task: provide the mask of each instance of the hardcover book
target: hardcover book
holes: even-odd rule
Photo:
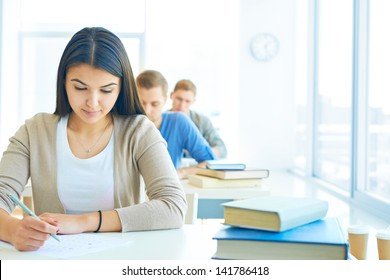
[[[255,169],[233,170],[217,170],[205,168],[197,168],[196,174],[199,175],[207,176],[220,179],[248,179],[261,178],[265,178],[269,177],[269,170],[265,169]]]
[[[274,260],[345,260],[348,256],[348,243],[336,218],[326,218],[310,223],[282,232],[273,232],[228,226],[224,226],[220,230],[214,237],[217,242],[217,250],[213,258],[220,259],[259,260],[261,259]]]
[[[207,160],[206,162],[206,166],[208,169],[219,170],[244,170],[246,167],[246,165],[242,163],[229,161],[227,160]]]
[[[222,204],[224,208],[224,214],[225,224],[242,227],[266,230],[271,231],[283,231],[311,222],[318,220],[326,216],[328,209],[328,202],[314,198],[298,197],[267,196],[233,201]]]
[[[227,180],[214,178],[206,176],[198,175],[189,175],[188,178],[188,183],[193,186],[201,188],[231,188],[254,187],[258,187],[262,185],[262,179],[257,178],[247,179],[231,179]]]

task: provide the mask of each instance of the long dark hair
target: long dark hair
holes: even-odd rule
[[[136,86],[134,77],[126,51],[121,41],[116,35],[104,28],[100,27],[94,27],[90,28],[85,28],[79,31],[71,38],[64,51],[59,64],[57,79],[57,95],[56,108],[54,114],[64,116],[72,111],[70,106],[65,87],[65,80],[67,71],[69,67],[81,64],[87,64],[104,70],[121,79],[121,89],[117,100],[113,107],[112,112],[123,115],[145,114]]]

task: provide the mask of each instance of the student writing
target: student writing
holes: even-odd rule
[[[185,196],[174,166],[167,151],[165,141],[153,124],[145,115],[137,91],[130,63],[123,45],[117,36],[103,27],[83,28],[73,36],[65,48],[59,65],[57,81],[57,100],[54,114],[40,113],[25,122],[11,139],[9,145],[0,162],[0,239],[10,243],[20,250],[35,250],[41,247],[51,234],[70,234],[99,231],[131,231],[176,228],[181,227],[186,209]],[[21,195],[29,178],[31,178],[35,212],[41,220],[27,217],[20,220],[10,215],[15,207],[7,194]],[[148,201],[141,203],[141,175],[144,179]]]

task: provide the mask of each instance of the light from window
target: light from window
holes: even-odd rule
[[[351,174],[351,136],[352,70],[353,1],[346,1],[328,0],[326,1],[318,1],[319,7],[318,54],[317,101],[314,109],[316,117],[314,169],[314,175],[338,186],[346,190],[350,190]]]
[[[374,0],[370,1],[369,28],[369,48],[368,95],[368,114],[367,161],[368,182],[363,186],[365,191],[372,195],[385,199],[390,200],[390,95],[389,72],[388,68],[390,64],[390,39],[388,35],[388,26],[390,26],[390,19],[389,15],[390,9],[390,1],[386,0]]]

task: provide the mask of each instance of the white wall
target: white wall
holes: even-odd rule
[[[241,4],[240,37],[240,57],[239,112],[240,155],[250,164],[272,169],[286,169],[290,167],[292,162],[293,122],[294,118],[293,114],[294,64],[294,1],[286,0],[242,0]],[[262,63],[252,58],[249,49],[250,41],[254,35],[261,32],[272,33],[278,37],[280,44],[279,53],[272,61]]]
[[[145,68],[159,70],[166,76],[171,90],[178,79],[188,78],[194,81],[198,88],[198,99],[194,109],[213,116],[213,120],[220,127],[222,136],[227,144],[230,158],[235,158],[251,165],[273,169],[288,169],[292,161],[293,85],[293,76],[294,0],[206,0],[187,1],[179,0],[146,0],[145,41]],[[11,128],[4,116],[17,120],[19,116],[17,98],[4,84],[16,84],[17,74],[13,66],[19,58],[9,56],[8,44],[3,44],[2,62],[3,70],[1,93],[7,96],[7,102],[1,102],[1,149],[5,148],[7,140],[15,131],[15,127]],[[251,38],[259,32],[272,32],[280,39],[280,52],[274,60],[261,64],[250,56],[249,45]],[[14,16],[7,13],[2,20],[12,24]],[[16,22],[13,30],[6,29],[10,32],[17,30],[20,23]],[[7,38],[19,35],[15,34],[6,34]],[[5,107],[10,114],[5,115]],[[19,91],[11,87],[12,92]],[[171,105],[168,99],[167,108]]]
[[[192,79],[197,85],[199,94],[195,109],[207,114],[220,113],[219,122],[221,133],[227,145],[230,158],[245,161],[248,165],[280,170],[289,168],[292,162],[293,120],[293,69],[294,51],[293,47],[294,25],[294,1],[286,0],[243,0],[239,1],[227,0],[200,0],[189,6],[187,1],[175,0],[147,0],[145,68],[160,70],[168,80],[171,91],[177,79],[186,78]],[[272,32],[280,39],[280,52],[274,60],[266,63],[260,63],[251,57],[249,46],[251,38],[259,32]]]
[[[229,157],[237,157],[239,137],[237,115],[238,110],[239,64],[239,0],[200,0],[194,1],[172,0],[147,0],[147,8],[145,42],[145,69],[152,69],[160,71],[169,82],[169,91],[172,91],[176,82],[181,79],[191,79],[197,87],[197,100],[194,105],[194,109],[212,117],[212,121],[220,128],[220,133],[227,145]],[[171,99],[167,100],[166,109],[170,109]]]

